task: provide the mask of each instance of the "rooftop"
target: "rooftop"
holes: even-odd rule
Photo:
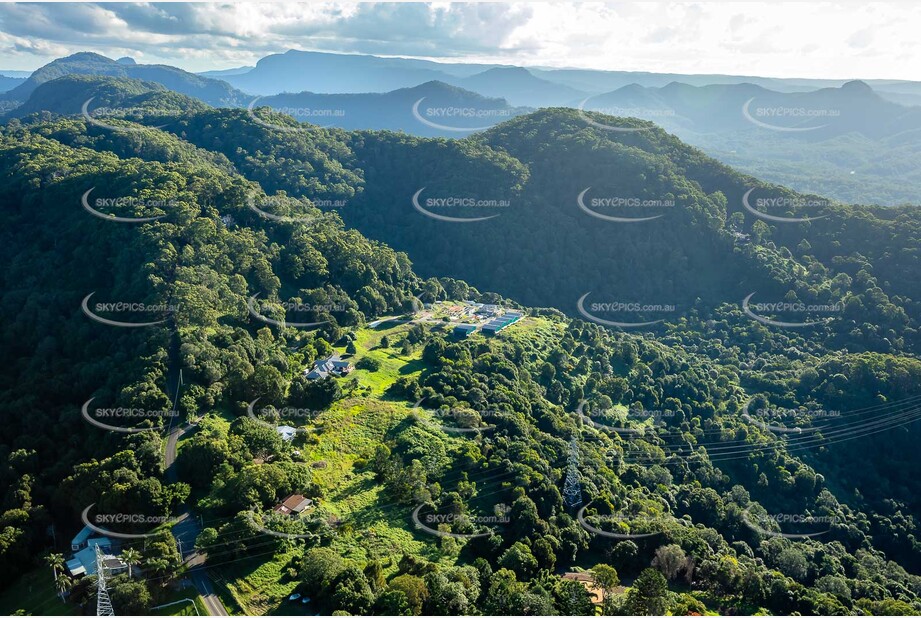
[[[274,508],[274,511],[285,514],[297,514],[302,512],[314,504],[312,500],[299,494],[292,494]]]

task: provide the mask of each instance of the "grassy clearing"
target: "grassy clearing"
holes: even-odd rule
[[[356,337],[355,343],[356,353],[350,356],[345,353],[345,347],[337,347],[337,352],[354,364],[367,357],[377,360],[380,364],[380,369],[373,371],[362,369],[355,369],[351,376],[358,379],[362,386],[370,387],[372,396],[382,397],[386,391],[399,377],[416,375],[422,371],[421,350],[417,349],[408,355],[402,355],[401,344],[404,335],[413,325],[386,323],[376,328],[365,328],[355,331]],[[390,347],[384,348],[380,347],[381,341],[385,335],[390,341]]]
[[[499,332],[498,338],[518,343],[526,348],[535,350],[548,349],[558,342],[565,331],[564,325],[542,317],[526,317]]]
[[[376,446],[384,440],[387,429],[404,419],[410,412],[410,404],[362,398],[351,398],[337,403],[336,409],[325,414],[322,419],[323,429],[316,437],[317,442],[309,452],[310,460],[325,462],[325,467],[314,470],[314,479],[324,490],[324,498],[320,506],[320,513],[334,515],[345,522],[332,546],[340,555],[362,561],[410,553],[426,554],[426,544],[418,540],[412,531],[408,506],[393,504],[372,471],[354,468],[356,461],[370,456]]]
[[[269,561],[259,557],[248,560],[244,560],[224,568],[220,572],[226,588],[245,613],[253,615],[264,615],[276,612],[281,604],[285,603],[284,614],[295,608],[295,604],[286,602],[287,598],[298,584],[298,580],[289,578],[287,571],[288,565],[296,553],[295,549],[273,556]],[[297,603],[298,608],[303,607],[306,612],[307,606]]]
[[[168,594],[158,601],[157,605],[175,604],[160,608],[150,610],[150,615],[159,616],[207,616],[208,612],[193,586],[190,584],[185,588],[172,591]]]
[[[350,480],[355,460],[370,457],[376,446],[383,440],[388,429],[409,413],[409,405],[405,403],[388,402],[362,397],[352,397],[337,402],[332,408],[321,415],[313,425],[313,430],[306,439],[306,444],[298,447],[307,461],[314,465],[314,479],[323,489],[330,490]]]
[[[51,569],[45,566],[40,566],[24,574],[7,589],[0,594],[0,615],[10,615],[18,610],[24,610],[31,615],[81,615],[79,608],[60,600],[54,587]]]
[[[376,327],[356,330],[355,353],[347,356],[344,345],[334,349],[354,364],[367,357],[377,360],[381,367],[375,371],[356,369],[342,381],[357,379],[359,387],[353,395],[339,401],[309,424],[310,432],[295,442],[322,493],[317,508],[318,515],[334,516],[340,520],[331,548],[343,557],[357,561],[381,560],[388,575],[396,571],[398,562],[404,553],[419,555],[434,561],[444,560],[438,549],[438,540],[415,531],[410,518],[412,505],[394,504],[372,472],[356,464],[371,457],[377,445],[385,440],[387,432],[411,413],[413,402],[387,400],[386,391],[398,378],[418,376],[424,368],[419,347],[404,355],[401,348],[404,334],[412,328],[411,324],[386,323]],[[257,557],[222,568],[217,579],[225,583],[227,593],[248,614],[312,615],[315,611],[312,605],[286,601],[298,582],[289,578],[287,570],[290,559],[301,549],[292,549],[269,558]],[[386,348],[379,347],[385,335],[392,344]],[[207,422],[227,422],[210,418]]]

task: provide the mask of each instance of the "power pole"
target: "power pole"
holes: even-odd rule
[[[106,586],[105,575],[105,567],[102,552],[97,544],[95,548],[97,571],[97,616],[114,616],[115,614]]]
[[[574,509],[582,504],[582,497],[580,476],[578,468],[579,464],[579,450],[577,438],[573,436],[570,443],[567,472],[565,479],[563,491],[564,504],[567,508]]]

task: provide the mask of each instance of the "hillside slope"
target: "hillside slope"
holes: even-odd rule
[[[144,613],[167,596],[182,569],[169,518],[190,509],[206,526],[197,540],[211,572],[258,613],[287,612],[290,593],[310,597],[310,612],[397,615],[591,615],[597,610],[583,584],[560,574],[581,572],[612,587],[605,613],[895,615],[921,612],[921,551],[915,514],[921,506],[917,451],[921,370],[917,356],[917,212],[821,204],[822,219],[793,223],[762,218],[743,204],[788,219],[818,214],[804,196],[741,175],[643,121],[551,109],[522,116],[465,140],[424,139],[390,132],[354,132],[303,125],[270,110],[216,109],[143,83],[72,78],[49,81],[31,105],[53,102],[65,111],[63,93],[89,92],[126,112],[112,123],[32,113],[0,128],[0,200],[7,224],[0,233],[4,371],[0,375],[0,475],[4,525],[0,570],[7,583],[32,566],[53,577],[38,555],[63,550],[89,504],[105,515],[137,514],[165,523],[157,530],[124,524],[144,571],[139,577],[113,576],[110,590],[121,613]],[[778,326],[746,316],[740,300],[751,291],[770,301],[844,304],[833,320],[804,328]],[[521,307],[522,317],[498,333],[455,337],[449,327],[474,301],[508,307],[531,297],[562,309]],[[593,323],[620,300],[676,305],[659,323],[635,329]],[[85,415],[118,408],[158,413],[125,425],[136,433],[103,430]],[[163,439],[186,422],[198,425],[179,445],[175,483],[163,471]],[[355,364],[347,374],[313,382],[303,372],[334,353]],[[94,608],[92,578],[81,578],[63,607],[76,613]],[[273,512],[291,494],[308,496],[314,507],[297,520]],[[661,317],[662,306],[613,312],[636,320]],[[779,321],[811,316],[769,306],[759,310]],[[14,608],[38,615],[54,593]],[[574,305],[583,291],[597,299],[584,316]],[[296,428],[290,442],[276,431],[282,422]],[[616,134],[595,125],[612,123],[635,130]],[[62,544],[45,533],[52,522]],[[603,201],[628,196],[640,204]]]

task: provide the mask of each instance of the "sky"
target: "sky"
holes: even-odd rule
[[[33,70],[53,59],[81,51],[93,51],[114,58],[130,56],[140,63],[167,63],[193,72],[252,65],[264,56],[293,49],[413,57],[452,62],[467,61],[532,66],[842,79],[879,78],[921,80],[921,6],[904,3],[769,3],[745,2],[629,3],[195,3],[0,3],[0,70]]]

